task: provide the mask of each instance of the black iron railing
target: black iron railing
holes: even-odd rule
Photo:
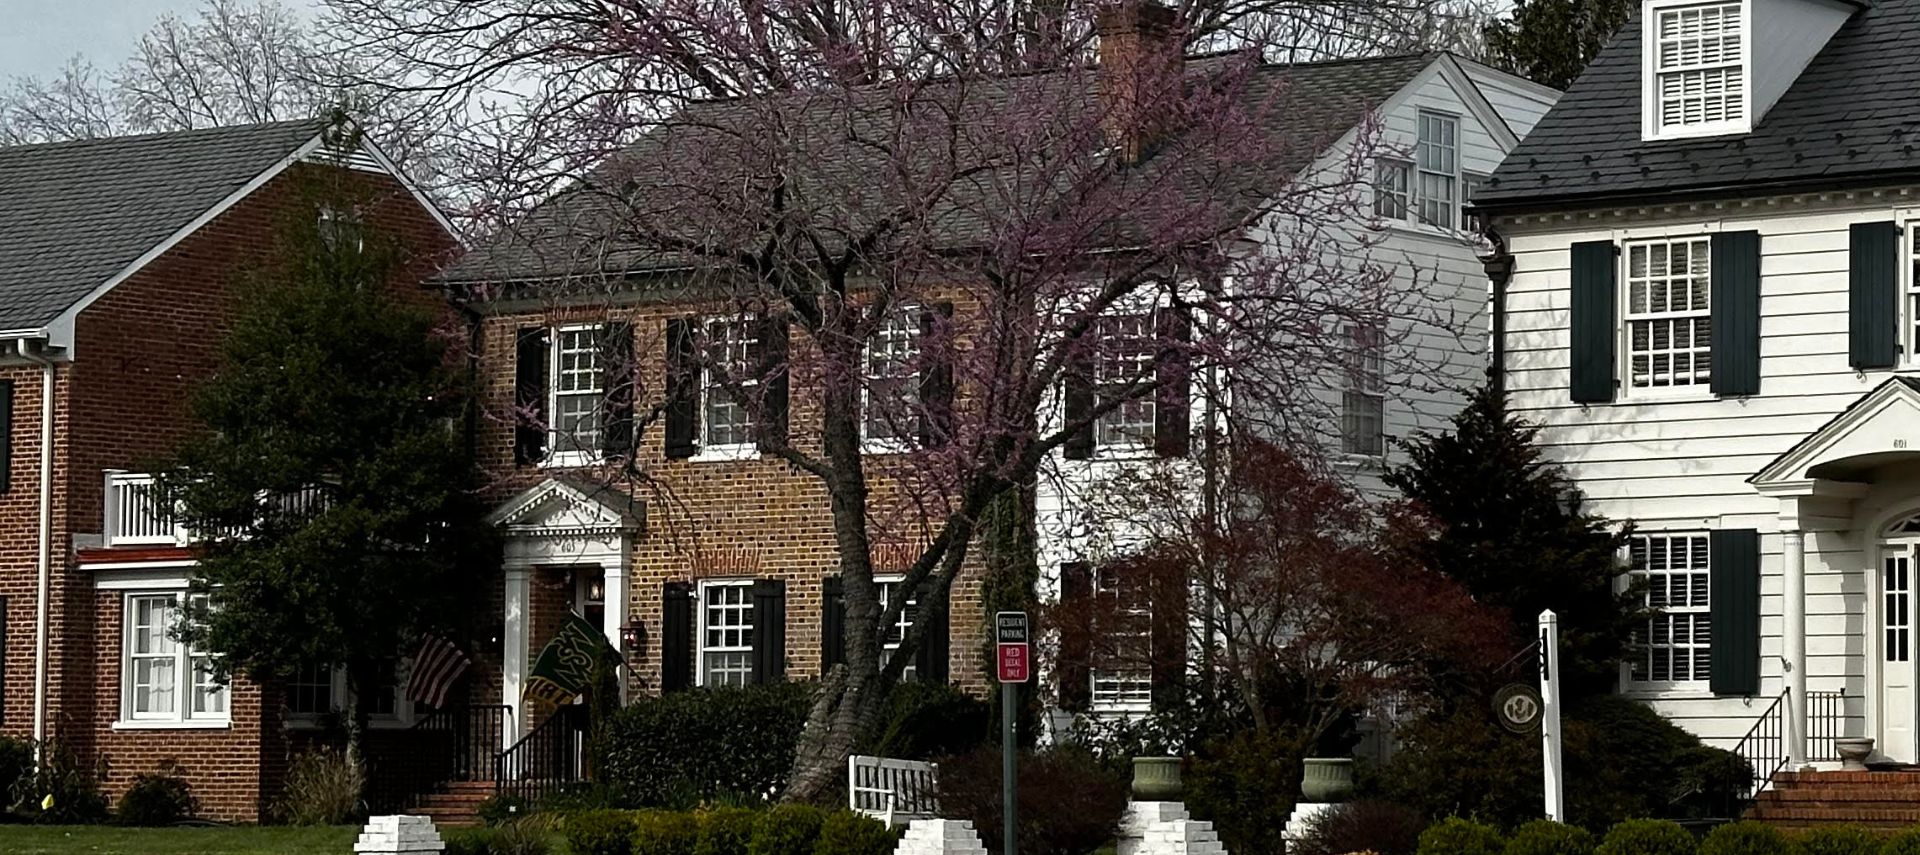
[[[1807,749],[1809,761],[1838,761],[1837,740],[1845,735],[1846,707],[1847,694],[1844,689],[1839,691],[1819,691],[1807,693],[1808,743]]]
[[[585,780],[587,715],[585,705],[563,705],[537,727],[495,758],[493,779],[497,793],[510,794],[532,801],[561,790],[571,784]]]
[[[1752,779],[1743,797],[1750,799],[1759,793],[1764,787],[1787,762],[1786,739],[1786,715],[1788,692],[1783,691],[1761,715],[1752,728],[1735,747],[1734,752],[1749,764]]]
[[[404,809],[417,805],[420,799],[452,781],[487,781],[502,745],[511,709],[504,705],[461,705],[431,712],[404,731],[390,734],[401,738],[386,742],[373,761],[375,774],[369,777],[369,807],[384,810]]]

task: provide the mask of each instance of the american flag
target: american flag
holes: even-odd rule
[[[422,638],[421,647],[414,657],[407,688],[409,698],[437,709],[443,706],[453,686],[472,664],[472,660],[453,644],[435,635],[429,634]]]

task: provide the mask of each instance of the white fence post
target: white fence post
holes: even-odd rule
[[[1557,617],[1552,610],[1545,610],[1539,615],[1541,696],[1543,705],[1541,721],[1544,773],[1544,805],[1546,818],[1558,822],[1565,822],[1561,719],[1560,678]]]

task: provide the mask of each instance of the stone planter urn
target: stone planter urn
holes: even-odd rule
[[[1343,801],[1353,790],[1353,760],[1349,758],[1308,758],[1303,760],[1302,801],[1312,803],[1333,803]]]
[[[1873,752],[1875,743],[1874,739],[1866,737],[1842,737],[1835,740],[1835,747],[1842,763],[1842,769],[1848,771],[1868,771],[1866,760]]]
[[[1131,787],[1132,796],[1135,801],[1177,801],[1183,790],[1181,775],[1182,757],[1136,757],[1132,759],[1133,775]]]

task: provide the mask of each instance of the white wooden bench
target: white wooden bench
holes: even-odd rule
[[[937,767],[934,763],[859,755],[849,757],[849,809],[886,822],[890,827],[899,822],[935,817],[937,813],[936,793]]]

